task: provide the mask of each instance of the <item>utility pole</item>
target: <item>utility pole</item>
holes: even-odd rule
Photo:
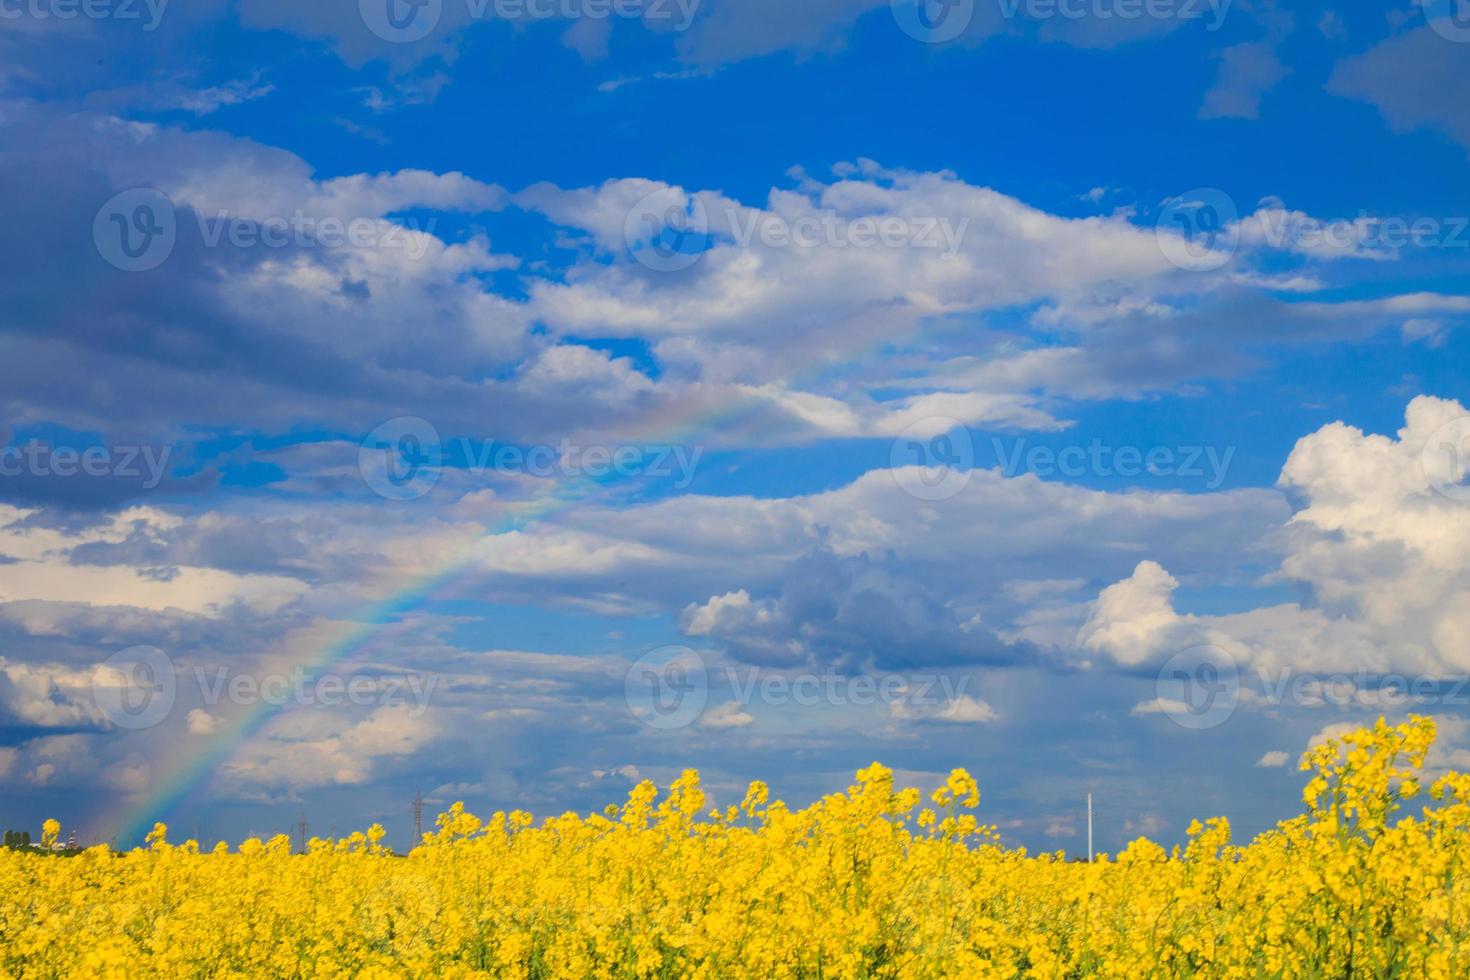
[[[300,815],[298,827],[299,831],[300,850],[303,855],[307,852],[307,839],[308,825],[304,810]]]
[[[420,845],[423,836],[422,825],[422,818],[424,803],[421,792],[416,792],[415,798],[413,802],[414,824],[414,836],[410,846],[410,850]]]
[[[1088,852],[1088,863],[1092,864],[1094,859],[1093,840],[1093,794],[1089,792],[1087,798],[1087,830]]]

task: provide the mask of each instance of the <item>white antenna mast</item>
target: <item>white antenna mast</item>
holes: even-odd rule
[[[1094,856],[1093,847],[1093,797],[1090,791],[1087,797],[1087,829],[1088,851],[1088,863],[1093,863]]]

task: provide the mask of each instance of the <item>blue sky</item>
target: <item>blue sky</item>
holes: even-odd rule
[[[0,822],[26,828],[54,815],[85,837],[129,842],[152,819],[229,840],[309,821],[316,833],[382,821],[405,844],[416,791],[432,806],[596,810],[635,784],[699,766],[719,801],[761,777],[794,804],[841,787],[875,758],[922,785],[965,765],[1006,838],[1033,848],[1079,850],[1086,793],[1098,799],[1098,846],[1180,838],[1191,818],[1224,813],[1247,835],[1294,811],[1299,753],[1330,727],[1421,710],[1441,719],[1437,766],[1463,765],[1470,729],[1458,679],[1470,673],[1470,330],[1470,209],[1462,183],[1470,145],[1470,42],[1464,5],[996,0],[924,5],[936,42],[903,0],[715,0],[610,4],[376,0],[99,3],[75,18],[63,0],[0,0],[0,464]]]

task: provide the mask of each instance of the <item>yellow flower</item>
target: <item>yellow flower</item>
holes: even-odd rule
[[[1186,845],[1169,850],[1143,838],[1089,865],[1072,855],[1007,848],[975,814],[980,789],[968,772],[956,768],[929,797],[943,810],[923,808],[918,788],[895,788],[893,771],[876,763],[858,772],[854,784],[795,811],[752,782],[738,808],[710,798],[695,770],[684,771],[663,796],[651,781],[637,785],[624,803],[587,816],[568,813],[538,823],[527,811],[498,812],[483,821],[456,802],[406,858],[393,857],[379,824],[339,840],[315,839],[298,855],[284,835],[202,853],[194,842],[172,847],[159,823],[143,848],[120,854],[100,846],[64,860],[35,848],[0,849],[0,977],[308,976],[326,978],[669,977],[1212,977],[1389,975],[1445,979],[1470,975],[1470,774],[1443,773],[1407,816],[1435,731],[1430,719],[1412,718],[1348,733],[1308,752],[1304,811],[1240,846],[1223,817],[1191,822]],[[47,820],[41,842],[54,845],[61,825]]]

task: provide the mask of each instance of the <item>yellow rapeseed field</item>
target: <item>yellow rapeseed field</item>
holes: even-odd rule
[[[203,854],[193,842],[173,846],[159,824],[147,848],[120,855],[98,846],[74,858],[0,851],[0,975],[19,977],[357,976],[362,977],[1158,977],[1466,977],[1470,969],[1461,948],[1470,920],[1470,887],[1461,871],[1470,855],[1470,776],[1451,773],[1435,780],[1422,815],[1396,816],[1402,800],[1416,795],[1434,723],[1417,717],[1397,727],[1381,722],[1308,752],[1305,812],[1244,845],[1234,844],[1223,818],[1191,827],[1189,845],[1171,852],[1143,839],[1091,865],[1006,847],[974,814],[979,787],[962,769],[929,796],[893,786],[892,772],[875,763],[846,791],[794,812],[754,783],[740,806],[712,813],[695,772],[686,772],[662,799],[650,782],[636,787],[625,804],[587,818],[569,814],[536,825],[526,812],[499,813],[483,821],[456,804],[407,858],[386,851],[379,826],[341,841],[313,840],[308,855],[294,855],[285,836]]]

